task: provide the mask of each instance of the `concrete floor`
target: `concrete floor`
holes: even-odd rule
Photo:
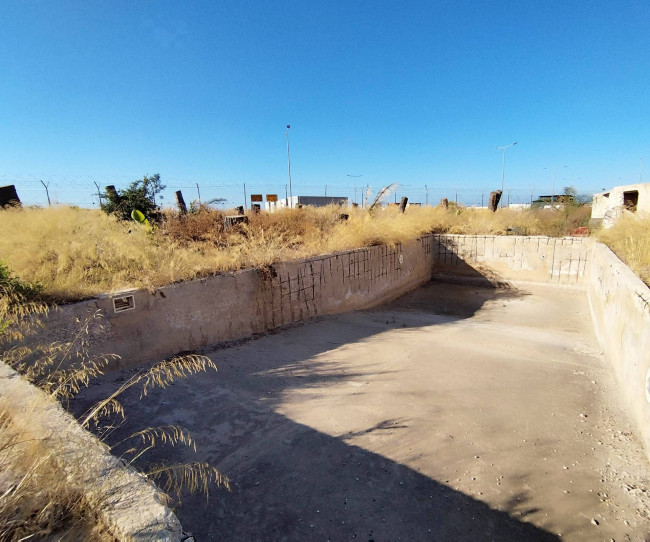
[[[220,371],[195,376],[139,401],[136,393],[124,397],[128,423],[110,437],[114,440],[148,425],[180,424],[191,431],[197,442],[198,454],[179,449],[155,448],[149,460],[209,461],[231,478],[232,490],[214,489],[207,503],[204,497],[186,496],[177,511],[184,528],[200,540],[410,540],[650,540],[650,500],[646,491],[650,477],[648,464],[617,398],[615,380],[593,337],[586,297],[552,289],[501,290],[432,283],[392,303],[373,310],[314,320],[267,336],[207,352]],[[81,397],[78,408],[101,395],[130,372],[110,374]]]

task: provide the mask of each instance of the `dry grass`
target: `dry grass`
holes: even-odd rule
[[[59,467],[55,459],[55,451],[43,440],[33,436],[29,426],[29,418],[10,411],[12,406],[3,401],[0,407],[0,540],[50,539],[63,540],[108,540],[95,514],[91,513],[82,494],[70,487],[65,478],[61,476]]]
[[[61,453],[55,440],[45,441],[37,427],[42,427],[42,421],[36,423],[39,407],[35,404],[31,411],[13,410],[9,399],[0,397],[0,540],[48,539],[77,540],[114,540],[104,528],[95,512],[102,504],[87,500],[80,488],[85,482],[85,466],[89,458],[85,450],[79,448],[79,454]],[[0,363],[6,363],[47,394],[40,399],[44,402],[52,398],[66,402],[97,377],[116,356],[106,355],[91,357],[88,352],[89,331],[98,314],[91,315],[86,321],[79,324],[79,331],[71,342],[37,346],[28,346],[14,339],[23,337],[26,327],[23,320],[33,320],[34,311],[19,311],[20,303],[30,304],[29,300],[23,296],[11,301],[18,314],[0,330]],[[229,480],[209,464],[201,463],[166,465],[150,465],[142,460],[148,451],[160,445],[174,446],[185,445],[196,451],[196,444],[189,432],[181,427],[173,425],[143,429],[124,439],[129,445],[121,456],[153,480],[159,480],[164,486],[162,497],[171,502],[170,493],[180,499],[182,491],[203,492],[207,497],[210,485],[229,487]],[[141,398],[154,388],[168,388],[174,381],[204,371],[217,369],[207,356],[187,355],[160,362],[136,372],[107,397],[83,413],[78,422],[86,429],[91,425],[101,439],[125,420],[125,411],[117,398],[130,387],[139,387]],[[5,283],[13,287],[14,293],[27,286],[5,272]]]
[[[279,261],[380,244],[402,242],[430,232],[477,234],[565,235],[588,220],[589,207],[582,207],[557,210],[520,211],[501,209],[494,213],[480,209],[452,208],[447,210],[439,207],[410,207],[404,215],[392,207],[370,214],[362,209],[320,208],[287,209],[276,213],[251,215],[249,225],[223,231],[223,212],[205,209],[181,218],[169,211],[160,227],[152,231],[133,222],[121,222],[98,211],[66,207],[14,210],[0,212],[0,226],[4,234],[0,239],[0,255],[22,279],[41,282],[51,299],[61,302],[82,299],[100,293],[135,287],[150,288],[215,273],[274,263]],[[341,212],[349,213],[349,221],[340,221]]]
[[[625,216],[618,220],[612,228],[600,230],[597,235],[598,239],[609,246],[646,284],[650,286],[650,216]]]

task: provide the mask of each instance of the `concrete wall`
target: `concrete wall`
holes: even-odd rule
[[[594,255],[588,279],[588,296],[596,335],[606,356],[616,371],[622,394],[639,429],[647,454],[650,459],[650,290],[608,247],[597,243],[594,248]]]
[[[122,358],[113,368],[134,366],[143,362],[172,356],[183,351],[194,350],[220,342],[246,337],[310,317],[367,308],[393,299],[419,286],[431,278],[433,236],[426,237],[393,247],[379,246],[278,264],[261,270],[251,269],[167,286],[151,291],[133,291],[107,296],[64,307],[49,317],[45,333],[38,337],[39,341],[69,340],[78,329],[77,319],[83,320],[99,313],[90,326],[92,353],[115,353]],[[114,299],[132,295],[133,307],[121,312],[114,312]]]
[[[78,424],[75,419],[64,410],[59,403],[21,378],[17,373],[0,361],[0,396],[2,407],[11,417],[26,439],[45,439],[68,486],[86,497],[88,503],[96,511],[111,534],[121,541],[179,541],[184,539],[180,523],[173,512],[162,501],[161,493],[154,484],[110,454],[108,448]]]
[[[592,210],[591,216],[593,220],[602,222],[605,227],[611,227],[615,220],[624,214],[624,193],[638,191],[638,203],[635,212],[643,214],[650,214],[650,183],[640,183],[631,185],[617,186],[608,191],[593,195]]]
[[[584,285],[586,273],[591,257],[593,240],[588,238],[551,238],[547,237],[435,235],[433,242],[433,279],[459,282],[490,282],[497,285],[503,282],[528,282],[547,283],[564,286],[580,287]]]
[[[77,319],[83,320],[98,314],[89,327],[92,339],[89,343],[93,353],[114,353],[122,357],[112,368],[129,367],[230,340],[248,337],[283,325],[317,316],[367,308],[389,301],[432,279],[474,282],[497,285],[505,282],[530,281],[572,286],[581,285],[591,253],[591,240],[578,238],[556,239],[544,237],[428,235],[394,247],[377,246],[278,264],[262,269],[251,269],[167,286],[151,291],[133,291],[99,298],[65,307],[50,316],[45,332],[38,337],[39,341],[69,340],[78,330]],[[121,312],[114,312],[115,299],[131,295],[132,306]]]

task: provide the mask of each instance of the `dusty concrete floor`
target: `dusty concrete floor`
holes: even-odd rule
[[[197,440],[198,453],[156,448],[150,459],[210,461],[231,478],[232,491],[214,490],[207,503],[203,497],[187,496],[177,511],[185,528],[199,540],[554,540],[650,540],[650,502],[646,490],[650,476],[646,459],[617,398],[615,380],[594,339],[585,297],[554,290],[500,290],[432,283],[391,304],[372,310],[317,320],[257,339],[208,352],[220,371],[182,381],[139,402],[137,393],[125,396],[128,424],[110,437],[115,441],[130,431],[152,425],[179,424],[189,429]],[[129,371],[109,375],[81,397],[77,409],[128,375]]]

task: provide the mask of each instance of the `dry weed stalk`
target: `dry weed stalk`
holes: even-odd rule
[[[50,535],[68,524],[76,529],[79,523],[97,521],[82,495],[67,490],[66,477],[61,470],[55,450],[51,450],[42,439],[28,438],[30,414],[24,415],[16,426],[16,419],[3,410],[0,414],[0,540],[17,540]],[[102,315],[97,311],[78,323],[78,328],[71,341],[32,346],[23,343],[7,345],[25,337],[26,330],[33,329],[35,315],[47,313],[34,311],[25,297],[17,296],[12,299],[13,308],[10,319],[2,312],[4,326],[0,331],[0,359],[55,399],[66,402],[102,374],[107,365],[120,357],[115,355],[90,355],[90,331],[101,327]],[[125,419],[124,408],[117,398],[129,388],[139,385],[141,399],[155,388],[167,389],[175,380],[217,367],[208,357],[188,355],[157,363],[136,373],[109,396],[89,409],[79,421],[87,429],[91,421],[104,437],[114,426],[109,424],[99,430],[100,421],[116,417]],[[165,468],[159,467],[153,471],[152,478],[166,477],[165,487],[179,497],[183,488],[208,493],[208,484],[215,483],[229,487],[227,478],[207,464],[172,465],[165,476]],[[185,445],[196,451],[195,441],[187,430],[177,425],[143,429],[126,438],[141,443],[127,450],[131,465],[156,445]],[[83,470],[83,454],[79,454],[78,470]]]
[[[180,464],[168,465],[162,464],[154,467],[147,472],[147,476],[158,481],[162,480],[161,486],[166,494],[173,493],[179,503],[180,502],[182,489],[186,488],[194,493],[203,493],[208,499],[209,495],[209,488],[211,484],[224,487],[230,491],[229,480],[210,465],[206,463],[195,462],[188,464]]]

